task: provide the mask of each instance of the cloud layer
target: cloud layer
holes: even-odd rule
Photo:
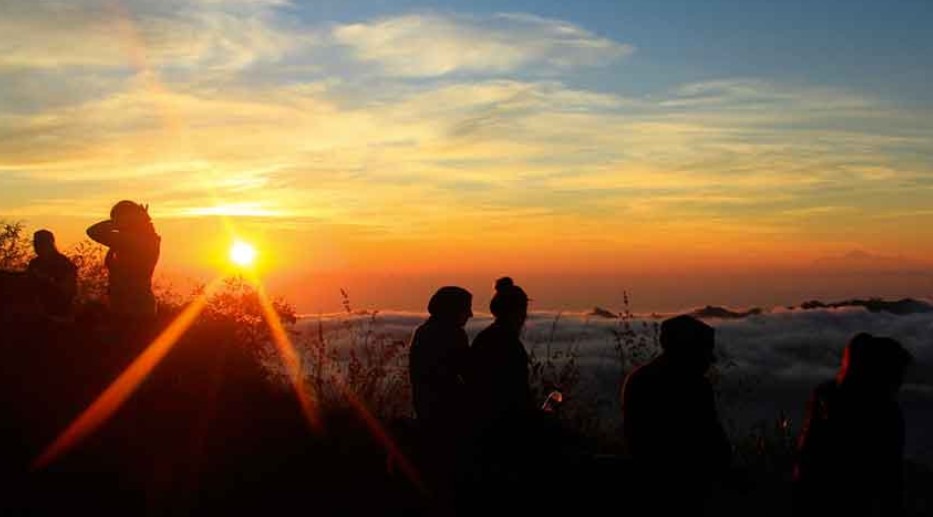
[[[901,396],[908,427],[908,456],[933,463],[933,450],[925,438],[933,429],[933,421],[927,409],[933,398],[933,314],[895,315],[848,308],[844,309],[776,310],[736,320],[708,320],[716,329],[721,411],[737,437],[760,420],[772,421],[783,411],[798,429],[809,392],[819,383],[833,377],[838,369],[844,344],[855,334],[863,331],[898,339],[915,357]],[[575,395],[600,408],[607,427],[619,419],[618,397],[620,364],[614,348],[615,342],[613,331],[619,329],[620,321],[578,314],[536,313],[526,324],[523,339],[527,349],[541,358],[550,352],[575,353],[583,377]],[[316,334],[316,325],[321,321],[332,344],[341,348],[371,332],[407,341],[414,328],[425,319],[422,314],[389,312],[371,316],[358,316],[349,327],[344,316],[309,317],[298,326],[311,336]],[[490,322],[488,315],[472,319],[467,328],[471,337]],[[633,323],[636,330],[651,340],[651,319],[636,319]]]

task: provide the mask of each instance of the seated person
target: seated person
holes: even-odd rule
[[[40,230],[34,233],[33,243],[36,255],[29,263],[27,267],[27,274],[31,281],[37,297],[44,311],[47,315],[60,317],[69,315],[77,290],[77,269],[73,262],[59,251],[55,244],[54,234],[47,230]]]

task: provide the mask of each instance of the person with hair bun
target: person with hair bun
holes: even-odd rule
[[[524,290],[506,276],[496,281],[495,293],[489,305],[494,321],[476,336],[470,348],[470,365],[467,383],[471,397],[474,423],[473,427],[478,466],[481,470],[480,477],[485,488],[481,490],[492,500],[499,498],[508,504],[522,489],[516,484],[516,474],[520,480],[528,471],[535,437],[535,408],[529,384],[529,357],[520,338],[521,332],[527,316],[529,299]]]
[[[484,428],[502,427],[516,422],[534,407],[528,381],[529,369],[529,357],[520,338],[521,332],[527,316],[529,298],[521,287],[515,285],[511,278],[504,277],[497,280],[495,287],[496,291],[489,305],[494,321],[476,336],[471,347],[471,390],[478,407],[479,425]]]
[[[109,248],[104,262],[108,272],[108,287],[109,303],[112,313],[125,319],[147,319],[155,316],[156,304],[151,284],[152,276],[160,254],[160,236],[156,233],[148,211],[148,207],[124,199],[113,206],[110,213],[110,219],[96,223],[87,229],[87,235],[93,240]]]

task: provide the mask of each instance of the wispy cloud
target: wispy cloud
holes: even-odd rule
[[[632,46],[601,37],[570,23],[524,14],[501,14],[489,17],[431,14],[412,14],[361,23],[342,25],[334,28],[333,35],[337,41],[350,47],[358,59],[378,64],[388,73],[411,77],[438,76],[459,72],[488,73],[504,73],[531,66],[540,66],[563,69],[573,67],[605,64],[633,52]]]
[[[138,68],[144,66],[198,67],[202,69],[231,69],[243,67],[257,60],[279,58],[289,51],[309,43],[307,35],[290,29],[288,24],[275,18],[275,7],[285,3],[268,1],[243,1],[227,2],[192,0],[170,0],[162,2],[148,2],[141,0],[42,0],[28,3],[5,3],[0,9],[0,68],[105,67],[115,69]]]

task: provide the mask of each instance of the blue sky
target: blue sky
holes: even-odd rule
[[[634,44],[639,50],[626,64],[626,74],[600,73],[604,88],[619,88],[625,91],[642,92],[683,82],[731,76],[747,76],[794,82],[812,82],[856,88],[906,103],[929,103],[933,98],[930,88],[925,87],[933,72],[933,39],[929,28],[933,20],[933,4],[924,0],[873,1],[869,0],[775,1],[764,0],[654,1],[583,0],[570,2],[558,0],[506,2],[490,0],[437,2],[409,1],[345,1],[299,2],[292,8],[295,14],[307,20],[352,21],[363,18],[393,16],[401,11],[491,14],[502,12],[526,12],[574,23],[603,36]]]

